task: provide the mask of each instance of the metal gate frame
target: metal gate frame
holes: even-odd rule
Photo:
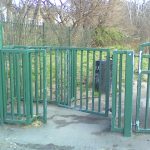
[[[1,123],[24,124],[30,124],[34,119],[38,118],[45,122],[47,121],[47,113],[46,86],[46,51],[44,50],[20,49],[2,48],[0,51],[0,83],[1,87],[0,92],[0,112],[1,114],[0,119]],[[37,59],[42,60],[42,69],[36,66],[37,64],[41,63],[37,61]],[[41,79],[41,75],[42,75],[42,79],[40,81],[40,88],[37,84],[38,79],[36,78],[40,75]],[[43,105],[43,112],[38,111],[40,103]],[[33,88],[33,77],[36,79],[35,84],[36,88]],[[42,95],[42,100],[40,100],[38,95],[39,91],[38,86],[40,89],[40,98]],[[33,60],[34,58],[34,63],[35,67],[33,67]],[[33,93],[35,93],[34,97]]]
[[[136,108],[136,132],[149,133],[150,133],[150,128],[148,126],[148,121],[149,117],[148,119],[149,112],[150,96],[150,43],[143,43],[145,44],[141,44],[139,48],[139,55],[138,72],[138,80],[137,91]],[[140,127],[140,115],[141,103],[140,105],[141,99],[141,87],[142,79],[142,75],[148,75],[147,80],[147,84],[146,101],[145,115],[144,122],[144,127]],[[148,66],[147,70],[143,69],[143,59],[146,59],[144,58],[148,59]],[[147,46],[149,49],[149,54],[144,54],[144,51]]]
[[[150,47],[150,43],[145,43],[140,45],[139,50],[138,71],[137,91],[136,106],[136,116],[137,117],[133,118],[132,113],[132,108],[133,98],[132,91],[133,93],[133,88],[134,62],[134,52],[132,51],[114,51],[113,54],[113,71],[112,90],[112,123],[111,130],[117,132],[122,132],[126,137],[130,137],[132,133],[132,132],[143,133],[150,133],[149,123],[149,117],[150,91],[150,54],[144,54],[144,51],[146,47]],[[141,108],[141,91],[142,75],[147,75],[147,85],[146,98],[145,113],[143,118],[142,116],[142,123],[141,120],[140,116]],[[121,95],[123,94],[122,89],[122,83],[123,63],[127,64],[126,65],[125,70],[125,96],[124,101],[122,100],[122,96]],[[143,68],[143,59],[148,59],[147,69]],[[126,59],[124,62],[122,59],[123,55],[126,55]],[[123,103],[124,111],[122,116],[122,114],[122,103]],[[132,119],[135,120],[135,123],[132,123]],[[141,122],[143,125],[145,126],[141,126]],[[132,128],[132,126],[134,127],[136,128]],[[144,117],[144,122],[143,120]]]
[[[112,117],[111,130],[117,132],[122,132],[126,137],[130,137],[132,132],[132,94],[133,82],[134,56],[134,52],[132,51],[126,51],[120,50],[122,51],[114,51],[113,54],[113,63],[112,82]],[[123,75],[125,80],[124,86],[123,85]],[[125,90],[126,91],[121,91],[123,90],[123,86]],[[123,108],[122,107],[124,107],[124,111],[122,110]],[[122,96],[123,94],[124,92],[124,96]],[[125,57],[124,59],[122,58]],[[124,66],[124,70],[123,68]],[[123,106],[122,105],[123,102]],[[122,115],[123,113],[123,117]]]
[[[84,48],[66,48],[66,50],[62,48],[63,49],[56,49],[57,55],[56,64],[56,68],[57,74],[61,75],[56,78],[57,82],[57,87],[56,91],[59,96],[58,98],[57,96],[57,104],[60,106],[78,110],[81,111],[89,113],[100,114],[98,115],[108,116],[109,108],[109,101],[110,87],[109,89],[110,83],[110,50],[108,49],[104,49]],[[101,55],[106,52],[107,70],[107,76],[106,89],[105,106],[105,111],[101,113],[101,110],[95,110],[94,107],[94,103],[95,97],[94,99],[95,85],[95,60],[96,62],[95,57],[96,52],[100,53]],[[83,77],[82,79],[83,73],[83,59],[81,58],[80,63],[80,65],[76,65],[79,58],[77,56],[77,52],[81,54],[80,58],[83,57],[83,53],[86,53],[87,57],[87,59],[86,66],[87,64],[86,73],[86,78],[87,76],[86,83],[86,108],[83,108],[82,105],[83,98],[82,94],[83,90],[82,87],[83,87],[82,83]],[[89,78],[89,67],[90,61],[89,63],[90,58],[89,54],[93,55],[92,58],[92,63],[93,69],[91,73],[92,73],[92,107],[91,111],[88,107],[89,96],[88,93],[89,87],[88,83],[90,79]],[[67,89],[67,102],[66,104],[64,99],[62,99],[62,94],[61,90],[62,86],[66,87]],[[77,102],[77,82],[80,82],[80,103],[77,107],[76,100]],[[63,84],[61,78],[62,74],[62,67],[66,68],[64,71],[64,82]],[[80,68],[80,79],[77,79],[77,69],[79,66]],[[63,60],[64,62],[63,67],[62,65],[61,60],[62,62],[62,58],[61,54],[64,53],[65,56]],[[101,106],[101,103],[97,104]]]

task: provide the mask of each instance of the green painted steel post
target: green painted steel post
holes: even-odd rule
[[[6,101],[7,103],[6,97],[7,93],[6,92],[6,79],[7,81],[6,76],[6,70],[7,68],[5,66],[6,58],[6,54],[3,54],[1,58],[2,65],[1,70],[2,68],[2,92],[3,98],[2,96],[3,106],[3,111],[4,123],[5,121],[7,111],[6,113],[6,111],[7,109],[6,110],[7,105]]]
[[[67,90],[67,51],[64,51],[64,105],[67,105],[67,94],[66,96]]]
[[[38,71],[39,65],[38,56],[38,52],[36,52],[35,55],[35,62],[34,63],[35,67],[34,65],[35,73],[35,93],[36,107],[36,115],[38,115],[39,111],[39,106],[38,108],[39,102],[39,97],[38,90],[39,92],[38,86],[39,88],[38,79]]]
[[[95,91],[95,51],[93,51],[93,59],[92,57],[93,61],[93,65],[92,76],[92,111],[94,111],[95,103],[94,95]]]
[[[14,78],[13,73],[13,53],[10,53],[9,56],[9,61],[10,65],[9,63],[10,67],[10,93],[11,107],[11,118],[13,121],[14,117],[14,83],[13,76]]]
[[[72,99],[74,96],[74,65],[75,67],[74,63],[75,65],[74,58],[74,51],[72,50],[70,50],[70,67],[69,65],[70,71],[70,79],[71,89],[71,93],[70,98]]]
[[[52,58],[53,58],[52,55],[52,49],[50,49],[50,100],[51,102],[53,97],[52,96],[52,83],[53,85],[52,76],[52,71],[53,73],[52,68],[52,61],[53,63]]]
[[[74,98],[76,103],[77,93],[77,60],[78,62],[77,54],[77,50],[75,50],[74,53]]]
[[[55,52],[55,98],[58,105],[58,59],[57,61],[58,57],[58,49],[56,49]]]
[[[109,93],[110,89],[110,52],[108,49],[107,54],[107,67],[106,65],[107,69],[107,73],[106,77],[107,75],[106,79],[107,77],[106,86],[106,97],[105,110],[105,116],[108,117],[109,109],[109,97],[110,91]]]
[[[30,104],[30,85],[29,80],[30,82],[29,77],[29,53],[26,51],[23,56],[24,60],[23,58],[24,64],[23,68],[24,66],[25,79],[24,77],[25,81],[25,90],[24,88],[25,92],[25,98],[24,101],[25,99],[26,111],[26,123],[29,124],[31,123],[31,119]]]
[[[76,91],[75,92],[76,88],[76,71],[77,61],[76,50],[74,49],[72,50],[71,51],[71,60],[69,61],[71,61],[70,65],[71,73],[70,71],[71,75],[70,73],[71,79],[71,99],[74,99],[72,100],[76,99],[76,93],[75,95]]]
[[[2,81],[2,65],[1,67],[2,63],[2,60],[1,62],[2,59],[1,60],[2,57],[2,52],[0,52],[0,86],[1,84],[0,93],[0,123],[3,123],[3,102],[2,98],[3,100],[2,89],[3,88]]]
[[[30,53],[29,56],[29,81],[30,87],[29,85],[30,89],[30,108],[31,118],[33,118],[33,90],[32,85],[33,81],[32,72],[32,53]],[[19,79],[18,78],[18,80],[19,80]],[[41,91],[40,90],[40,92],[41,92]]]
[[[44,50],[43,55],[43,98],[44,102],[43,107],[44,111],[43,109],[43,122],[46,123],[47,121],[47,92],[46,88],[47,84],[46,79],[46,50]]]
[[[40,76],[39,74],[40,78],[40,84],[39,82],[40,90],[39,97],[41,101],[42,99],[42,85],[43,87],[42,82],[42,77],[43,79],[42,74],[42,60],[41,53],[39,53],[39,67],[40,71],[39,69]]]
[[[118,55],[115,50],[113,53],[113,63],[112,78],[112,116],[111,127],[111,131],[115,131],[115,127],[116,117],[116,101],[117,95],[116,97],[117,93],[117,73],[118,59]]]
[[[60,56],[61,54],[60,58],[61,56],[60,61],[60,77],[61,75],[60,79],[61,81],[60,82],[61,84],[60,89],[61,87],[60,92],[61,90],[60,95],[60,99],[61,97],[60,101],[62,104],[63,98],[63,51],[61,49],[61,53]]]
[[[68,90],[67,88],[68,92],[68,99],[67,97],[68,102],[68,106],[71,106],[71,95],[72,97],[71,92],[72,92],[71,85],[71,68],[72,70],[71,65],[71,52],[72,51],[68,50],[68,67],[67,65],[68,70],[67,77],[68,75],[67,79],[68,79],[67,83],[68,85]]]
[[[4,47],[3,46],[3,26],[1,22],[0,23],[0,48]]]
[[[83,80],[83,50],[81,50],[81,54],[79,55],[81,55],[80,60],[80,110],[82,110],[82,99],[83,93],[82,95],[83,91],[83,84],[82,86]]]
[[[88,103],[89,99],[89,88],[88,90],[89,82],[89,49],[87,52],[87,61],[86,59],[87,63],[86,76],[86,111],[88,111],[88,105],[89,101]]]
[[[16,64],[16,72],[17,70],[16,74],[17,72],[16,76],[17,80],[15,81],[17,81],[16,85],[17,97],[17,113],[20,118],[21,115],[21,101],[20,88],[21,85],[20,84],[21,80],[20,82],[20,73],[21,69],[20,68],[20,63],[19,65],[20,61],[20,55],[17,55],[16,58],[17,63]]]
[[[119,65],[119,90],[118,103],[118,127],[121,128],[121,111],[122,105],[121,107],[122,97],[122,61],[123,57],[121,56],[124,54],[120,54]]]
[[[125,76],[126,74],[125,83],[125,101],[124,116],[125,114],[124,119],[124,136],[129,137],[131,136],[132,128],[132,104],[133,94],[132,96],[133,90],[133,72],[134,66],[133,68],[134,64],[134,53],[132,52],[127,52],[126,59],[126,72]]]
[[[56,72],[55,77],[56,75],[56,80],[55,85],[56,83],[55,87],[56,85],[56,94],[55,92],[56,101],[59,105],[60,103],[60,71],[59,73],[60,69],[60,59],[59,61],[60,57],[60,51],[61,50],[57,49],[55,54],[55,58]]]
[[[60,99],[61,101],[61,95],[60,97],[61,89],[60,91],[61,83],[61,67],[60,69],[61,65],[61,60],[60,62],[61,52],[60,54],[61,50],[59,49],[57,49],[56,58],[56,66],[57,64],[56,69],[56,77],[57,75],[56,82],[56,93],[57,103],[60,104],[61,103]]]
[[[100,61],[99,66],[99,70],[100,70],[98,75],[99,81],[99,89],[101,86],[101,65],[102,55],[102,51],[99,51],[99,59]],[[101,112],[101,92],[100,90],[98,97],[99,97],[98,100],[98,112]]]

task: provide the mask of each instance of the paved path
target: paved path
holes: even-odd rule
[[[130,138],[123,137],[122,134],[114,133],[110,132],[110,118],[105,118],[85,113],[59,107],[51,105],[48,109],[48,120],[47,124],[41,124],[41,122],[36,122],[31,125],[27,126],[23,126],[7,125],[0,126],[0,150],[150,150],[150,135],[140,134],[135,134]]]

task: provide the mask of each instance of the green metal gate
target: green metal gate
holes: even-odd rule
[[[47,118],[46,115],[47,106],[46,99],[46,55],[45,57],[46,51],[44,50],[40,50],[16,49],[6,49],[6,48],[0,50],[0,65],[1,63],[0,70],[0,83],[1,87],[0,94],[0,103],[1,105],[0,110],[1,114],[0,119],[1,117],[1,123],[23,123],[28,124],[32,122],[35,118],[41,118],[45,123]],[[39,78],[42,78],[39,83]],[[41,64],[40,68],[38,65]]]
[[[75,48],[51,47],[47,46],[43,47],[37,47],[15,46],[11,46],[12,49],[20,48],[25,49],[34,49],[38,50],[45,49],[46,51],[46,55],[47,65],[46,63],[47,71],[47,102],[53,102],[60,106],[78,110],[86,112],[91,113],[99,114],[104,116],[108,116],[109,108],[110,86],[111,75],[110,54],[110,50],[108,49],[81,48]],[[99,67],[100,72],[98,74],[99,82],[99,86],[104,83],[104,91],[96,91],[95,86],[95,77],[96,63],[97,59],[100,62]],[[105,62],[105,66],[106,70],[100,71],[103,66],[102,62]],[[105,81],[104,81],[103,76],[105,76]],[[35,66],[36,69],[39,66]]]
[[[140,46],[139,57],[138,80],[137,94],[136,109],[136,132],[145,132],[150,133],[150,43],[145,43],[141,45]]]
[[[140,44],[139,59],[138,71],[137,92],[137,96],[136,101],[135,100],[133,101],[133,85],[135,82],[135,80],[133,84],[134,65],[134,55],[133,51],[114,51],[113,54],[113,65],[112,92],[112,123],[111,130],[116,132],[120,132],[124,133],[124,136],[131,136],[132,130],[137,132],[150,133],[150,43],[145,43],[141,45]],[[135,109],[134,105],[136,109],[133,114],[131,109]],[[132,103],[136,102],[136,105]],[[132,128],[132,126],[134,127],[136,128]]]
[[[110,81],[110,51],[109,49],[77,48],[68,48],[64,49],[56,49],[56,72],[57,76],[56,78],[57,84],[56,82],[57,88],[56,90],[57,94],[57,104],[60,106],[77,109],[77,110],[108,116],[109,107]],[[105,83],[105,92],[103,93],[100,91],[96,91],[95,86],[95,76],[96,64],[96,60],[104,61],[105,59],[106,63],[106,70],[105,74],[107,79]],[[97,77],[102,78],[103,71],[102,73],[101,70],[98,76]],[[102,65],[100,62],[100,66],[101,69]],[[101,85],[100,81],[98,85]]]
[[[132,98],[133,78],[133,73],[134,59],[134,55],[133,51],[114,51],[113,54],[113,63],[112,82],[112,123],[111,130],[114,131],[119,132],[123,132],[124,134],[124,136],[131,136],[132,128]]]

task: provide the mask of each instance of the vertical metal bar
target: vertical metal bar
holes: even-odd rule
[[[15,98],[17,94],[16,91],[16,62],[17,64],[16,59],[16,54],[14,54],[13,57],[13,67],[14,79],[13,77],[14,81],[14,96]]]
[[[36,115],[38,115],[38,102],[39,104],[38,100],[39,102],[38,97],[38,52],[36,52],[35,55],[35,93],[36,107]]]
[[[10,101],[11,105],[11,118],[14,119],[14,85],[13,81],[14,83],[13,78],[13,55],[11,52],[9,55],[9,61],[10,65],[9,63],[10,67],[10,97],[11,103]]]
[[[66,81],[67,83],[66,79],[67,81],[67,51],[64,51],[64,102],[65,106],[67,103],[66,102],[67,98],[66,95],[67,85]]]
[[[52,76],[52,49],[50,49],[50,101],[52,101],[52,83],[53,85]]]
[[[69,52],[67,48],[66,53],[66,99],[67,103],[65,104],[69,105]]]
[[[105,115],[107,118],[109,111],[109,100],[110,86],[110,52],[111,51],[107,50],[107,65],[106,66],[107,68],[106,73],[107,71],[106,76],[106,80],[107,78],[106,83],[106,94],[105,99],[106,97],[105,106]]]
[[[3,107],[2,105],[3,109],[3,113],[4,117],[3,115],[4,119],[5,122],[6,114],[6,110],[7,112],[6,106],[7,108],[7,103],[6,96],[7,98],[6,87],[6,70],[5,66],[6,58],[6,53],[4,54],[3,55],[1,59],[2,61],[1,60],[2,64],[2,68],[1,66],[2,72],[2,86],[3,98],[2,99],[3,103]]]
[[[60,101],[60,71],[59,73],[60,69],[60,64],[59,60],[60,62],[59,58],[60,60],[59,54],[60,50],[58,49],[56,49],[56,55],[55,59],[56,69],[56,75],[55,73],[56,80],[56,84],[55,82],[56,86],[56,94],[55,92],[56,96],[56,100],[59,105]]]
[[[73,73],[74,69],[74,59],[73,61],[74,57],[73,59],[73,53],[74,53],[72,49],[70,49],[70,56],[69,54],[70,59],[69,70],[70,71],[69,74],[70,72],[69,78],[70,78],[70,83],[71,84],[69,84],[71,88],[70,89],[71,94],[70,95],[71,100],[73,98],[74,86],[74,80],[73,82],[74,76],[74,71]],[[72,77],[70,77],[70,76],[72,75]]]
[[[32,76],[32,53],[29,53],[29,77],[30,91],[29,89],[30,93],[30,108],[31,118],[33,118],[33,94],[32,81],[33,83]],[[40,86],[41,86],[41,85],[40,84]],[[40,90],[40,92],[41,92],[41,91]]]
[[[58,102],[58,65],[57,63],[58,59],[57,61],[58,57],[58,49],[56,49],[55,52],[55,96],[57,104]]]
[[[24,62],[24,54],[22,54],[21,58],[22,56],[22,73],[21,78],[23,86],[22,87],[22,91],[23,105],[23,114],[25,115],[26,114],[26,110],[25,99],[25,75]]]
[[[122,99],[121,101],[122,97],[122,54],[120,54],[119,67],[119,91],[118,104],[118,127],[121,128],[121,107],[122,109],[121,104]]]
[[[25,76],[24,80],[25,78],[25,90],[24,88],[25,92],[25,98],[26,112],[26,123],[29,124],[30,122],[31,115],[30,110],[30,94],[29,79],[29,53],[27,52],[25,52],[23,56],[24,60],[24,66],[23,66],[25,73],[24,71],[25,75],[23,76]]]
[[[43,109],[44,109],[43,114],[43,120],[45,124],[47,121],[47,97],[46,84],[47,84],[46,81],[46,51],[44,51],[43,54],[43,102],[44,100]]]
[[[8,82],[9,78],[9,64],[8,66],[9,60],[9,56],[6,52],[6,59],[5,63],[6,73],[5,81],[6,85],[6,104],[7,104],[9,96],[10,96],[10,92],[9,91],[10,89],[8,85],[9,85],[9,80]]]
[[[145,116],[145,128],[148,128],[149,120],[148,122],[149,116],[149,106],[150,92],[150,74],[147,74],[148,78],[147,76],[147,88],[146,99],[146,103]],[[150,70],[150,57],[148,60],[148,70]]]
[[[57,96],[58,100],[57,100],[59,104],[61,99],[60,94],[60,89],[61,85],[60,87],[61,81],[60,80],[61,76],[61,72],[60,68],[61,70],[60,65],[60,58],[61,54],[60,56],[60,51],[63,51],[59,49],[57,55],[57,75],[56,73],[57,79]]]
[[[20,56],[18,53],[16,56],[16,62],[17,60],[16,67],[16,80],[17,78],[16,83],[16,87],[17,101],[17,113],[20,118],[21,115],[21,107],[20,100],[21,102],[20,89],[20,63],[19,65],[20,61],[19,55]]]
[[[78,59],[77,54],[77,50],[74,50],[74,55],[73,56],[74,60],[73,58],[74,68],[74,79],[73,77],[74,84],[74,90],[73,94],[75,102],[75,106],[76,105],[77,91],[77,65]]]
[[[99,88],[98,87],[99,91],[98,89],[99,96],[98,101],[98,112],[102,111],[101,110],[101,90],[100,92],[101,86],[101,69],[102,55],[102,51],[100,51],[99,54],[99,72],[98,73],[99,77],[98,75],[99,81],[99,86],[98,84]]]
[[[71,58],[71,52],[69,48],[67,51],[68,52],[67,55],[67,63],[68,61],[67,66],[67,103],[69,107],[71,105],[70,101],[71,101],[70,97],[71,99],[71,77],[70,79],[71,71],[71,61],[70,56]]]
[[[82,109],[82,90],[83,76],[83,50],[81,50],[80,64],[80,109]]]
[[[8,67],[9,60],[9,56],[6,52],[5,54],[5,58],[6,58],[4,62],[5,64],[5,69],[4,67],[5,71],[4,77],[3,81],[5,85],[5,89],[3,86],[4,91],[3,94],[5,94],[5,101],[4,108],[4,112],[6,112],[7,109],[8,99],[10,96],[10,92],[9,94],[10,87],[8,87],[9,83],[9,65]],[[6,114],[7,113],[4,113],[4,119],[6,115]],[[3,61],[2,62],[3,64]]]
[[[86,112],[88,109],[88,88],[89,84],[88,86],[89,80],[89,50],[87,50],[87,62],[86,75]]]
[[[133,82],[133,65],[134,67],[133,60],[133,52],[127,52],[126,59],[126,72],[125,76],[126,74],[125,83],[125,101],[124,116],[124,136],[128,137],[131,136],[132,122],[132,98]]]
[[[2,64],[3,66],[1,59],[2,61],[2,52],[0,52],[0,84],[2,88],[0,88],[0,123],[4,123],[3,122],[4,117],[3,119],[3,113],[5,113],[3,110],[3,99],[2,101],[3,97],[3,93],[2,95],[3,91],[2,93],[3,89],[2,78]]]
[[[117,95],[116,97],[117,93],[117,72],[118,68],[117,70],[118,62],[118,55],[116,51],[114,51],[113,54],[113,63],[112,78],[112,120],[111,124],[112,124],[111,126],[111,130],[114,131],[116,122],[116,107]]]
[[[42,85],[43,87],[42,82],[42,64],[41,53],[39,53],[39,63],[40,67],[39,65],[40,73],[40,100],[42,100]]]
[[[94,111],[94,98],[95,84],[95,51],[93,51],[93,71],[92,75],[93,73],[92,78],[92,111]]]

